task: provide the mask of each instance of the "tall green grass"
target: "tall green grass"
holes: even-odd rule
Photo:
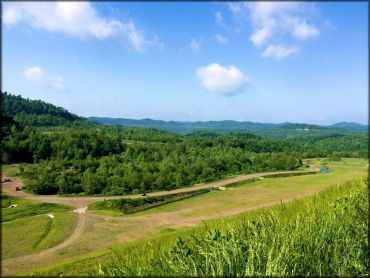
[[[178,239],[168,247],[163,248],[160,242],[148,242],[129,252],[115,251],[115,256],[108,262],[101,265],[94,275],[115,276],[302,276],[363,276],[367,275],[369,263],[367,234],[368,226],[368,204],[367,179],[361,179],[337,186],[314,196],[247,214],[243,214],[232,221],[207,229],[195,229]]]

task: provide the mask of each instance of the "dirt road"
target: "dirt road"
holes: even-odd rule
[[[93,203],[98,201],[112,199],[129,198],[133,199],[138,198],[144,198],[141,194],[130,195],[108,196],[65,197],[57,195],[34,195],[21,191],[15,191],[15,185],[23,186],[23,181],[19,178],[13,178],[13,182],[2,183],[2,191],[10,195],[30,200],[53,203],[60,203],[70,205],[79,208],[83,208]],[[245,181],[251,180],[262,177],[266,177],[281,174],[299,174],[303,172],[310,173],[316,173],[320,171],[319,166],[311,165],[308,171],[287,171],[269,172],[241,175],[209,183],[202,183],[191,186],[168,191],[161,191],[149,193],[146,196],[157,196],[188,192],[209,188],[227,187],[228,186]]]
[[[115,217],[99,215],[89,213],[86,207],[90,204],[100,200],[108,199],[129,198],[141,198],[141,195],[110,196],[65,197],[54,195],[34,195],[21,191],[15,191],[14,188],[17,185],[23,186],[23,181],[19,178],[15,178],[12,182],[2,183],[2,190],[10,195],[29,200],[56,203],[60,203],[72,206],[76,208],[75,210],[78,214],[78,220],[74,231],[65,241],[53,247],[44,250],[36,254],[32,254],[14,258],[10,258],[2,261],[2,273],[6,275],[14,274],[21,269],[26,269],[32,265],[37,265],[41,262],[46,263],[51,260],[60,250],[75,244],[79,244],[88,230],[93,225],[97,225],[102,224],[106,221],[119,221]],[[199,184],[189,187],[168,191],[155,192],[147,194],[147,196],[154,196],[187,192],[206,188],[225,187],[241,182],[258,178],[279,174],[298,174],[303,172],[312,173],[317,173],[320,169],[316,166],[312,166],[306,171],[294,171],[258,173],[238,176],[206,184]],[[177,228],[193,225],[203,220],[214,218],[214,216],[210,217],[193,217],[188,219],[180,218],[175,213],[162,213],[138,216],[134,218],[122,218],[129,226],[130,221],[152,227],[154,232],[159,225],[170,225]],[[128,242],[142,237],[139,231],[137,234],[138,238],[131,234],[129,237],[123,234],[119,241]],[[220,217],[239,213],[246,210],[240,208],[233,211],[223,212],[218,215]],[[276,202],[269,202],[252,207],[247,210],[255,209],[276,204]],[[182,212],[186,213],[186,209]]]

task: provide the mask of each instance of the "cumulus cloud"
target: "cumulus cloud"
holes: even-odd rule
[[[252,24],[252,32],[249,38],[254,46],[258,48],[262,48],[262,57],[271,57],[280,59],[285,58],[298,52],[298,48],[297,44],[301,41],[317,37],[320,33],[319,29],[311,23],[304,17],[310,13],[310,8],[312,4],[293,2],[250,2],[248,3],[237,3],[229,4],[229,9],[235,16],[245,15],[249,16],[250,21]],[[283,45],[288,38],[295,45],[287,47]]]
[[[155,45],[159,44],[158,39],[148,40],[136,26],[133,21],[123,22],[118,20],[105,18],[98,14],[98,13],[89,2],[84,2],[42,2],[12,3],[5,6],[3,13],[3,18],[5,25],[10,26],[23,22],[35,28],[42,29],[51,32],[58,32],[63,33],[69,36],[82,39],[87,38],[92,38],[102,40],[113,38],[123,38],[135,51],[142,51],[149,46]]]
[[[216,40],[219,44],[224,45],[229,43],[229,42],[228,38],[225,37],[219,34],[216,34],[215,37]]]
[[[64,80],[63,78],[59,76],[55,76],[44,73],[46,72],[39,66],[33,66],[26,68],[24,71],[24,75],[25,79],[33,83],[40,85],[47,85],[59,90],[63,90],[64,88]]]
[[[212,63],[207,66],[203,67],[197,69],[197,75],[205,89],[210,92],[219,93],[229,96],[237,94],[243,92],[246,87],[250,84],[249,78],[240,71],[237,67],[233,66],[224,67],[217,63]]]
[[[196,40],[197,39],[192,38],[189,45],[190,49],[195,53],[198,53],[201,49],[202,46],[200,41]]]
[[[270,45],[266,47],[266,49],[262,52],[261,56],[264,58],[275,58],[276,60],[280,60],[282,59],[298,52],[298,48],[296,46],[292,45],[288,46],[284,45]]]
[[[303,20],[303,21],[297,24],[296,23],[293,30],[293,34],[296,38],[304,40],[307,39],[315,37],[319,35],[319,31],[315,27],[308,24],[307,24],[305,20]]]

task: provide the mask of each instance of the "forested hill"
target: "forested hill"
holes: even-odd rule
[[[2,116],[5,120],[5,125],[16,124],[23,126],[59,126],[61,125],[66,126],[80,124],[86,124],[88,120],[71,113],[64,108],[58,107],[40,100],[32,100],[23,98],[20,96],[13,95],[6,92],[1,92],[1,108]]]
[[[243,174],[258,172],[296,169],[301,166],[303,158],[318,157],[328,157],[333,160],[343,157],[368,157],[368,133],[353,133],[311,125],[293,124],[283,124],[276,128],[256,129],[259,124],[255,124],[254,134],[260,132],[264,137],[240,131],[223,134],[200,129],[187,136],[163,130],[155,129],[101,125],[72,114],[66,110],[44,102],[29,100],[2,92],[2,128],[1,163],[30,163],[20,169],[29,191],[41,194],[57,193],[62,194],[78,193],[93,194],[121,194],[173,189],[198,183],[218,180],[230,175]],[[212,122],[215,127],[223,128],[232,127],[239,124],[232,121]],[[289,140],[275,140],[281,137]],[[7,125],[3,125],[6,118]]]
[[[97,117],[89,117],[90,120],[106,125],[119,125],[133,127],[164,129],[182,134],[187,134],[197,132],[203,130],[207,130],[222,133],[246,131],[252,133],[277,139],[287,139],[303,133],[319,133],[324,134],[339,133],[344,134],[348,132],[367,132],[368,126],[355,123],[340,123],[329,126],[323,126],[306,124],[286,123],[277,124],[267,123],[257,123],[248,121],[244,122],[240,122],[231,120],[220,121],[192,122],[170,121],[147,119],[136,120],[134,119]]]
[[[337,123],[330,126],[332,128],[342,128],[350,131],[357,132],[368,132],[368,125],[365,125],[353,122],[339,122],[341,123]]]

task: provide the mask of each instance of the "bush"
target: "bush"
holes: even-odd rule
[[[210,192],[210,189],[202,189],[200,190],[182,193],[165,195],[160,196],[139,198],[132,199],[124,198],[116,200],[106,200],[95,203],[89,206],[89,209],[96,210],[110,210],[117,211],[121,212],[125,214],[130,214],[158,206],[168,203],[173,202],[205,193]]]

